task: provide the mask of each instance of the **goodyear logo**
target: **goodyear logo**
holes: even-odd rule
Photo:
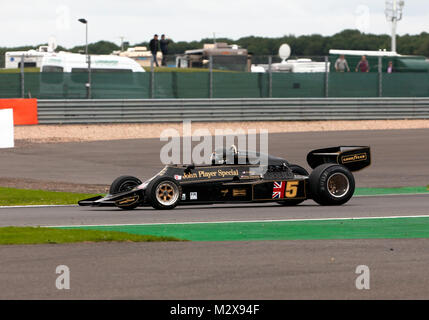
[[[358,153],[360,154],[356,154],[344,156],[341,159],[342,163],[347,163],[352,162],[363,161],[367,160],[367,154],[365,153]]]

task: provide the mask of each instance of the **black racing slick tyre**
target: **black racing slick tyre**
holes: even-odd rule
[[[300,166],[295,164],[293,164],[289,165],[289,167],[292,171],[293,173],[298,175],[309,176],[309,174],[307,171],[307,170]],[[284,206],[294,206],[299,204],[306,200],[304,199],[299,199],[295,200],[279,201],[278,203]]]
[[[117,178],[116,178],[111,185],[109,191],[110,194],[115,194],[128,191],[134,189],[134,188],[143,183],[138,178],[131,176],[121,176]],[[135,209],[139,204],[140,203],[135,203],[135,204],[124,206],[118,205],[116,206],[122,209],[127,210]]]
[[[109,191],[110,194],[114,194],[124,192],[131,190],[142,183],[138,178],[131,176],[121,176],[117,178],[116,178],[111,185]]]
[[[315,202],[321,205],[341,205],[349,201],[353,195],[355,188],[355,181],[352,173],[344,166],[335,164],[322,164],[314,169],[310,175],[309,180],[309,187],[311,196]]]
[[[181,198],[182,194],[182,190],[181,186],[177,183],[175,179],[168,177],[158,177],[150,182],[147,188],[147,195],[149,202],[153,208],[161,210],[166,210],[173,209],[177,205]]]

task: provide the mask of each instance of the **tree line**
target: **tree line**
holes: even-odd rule
[[[390,50],[390,44],[391,40],[389,35],[379,35],[362,33],[357,30],[344,30],[331,36],[324,36],[317,34],[297,36],[293,35],[286,35],[282,37],[275,38],[248,36],[237,39],[221,38],[216,39],[217,42],[226,42],[229,44],[236,44],[246,49],[255,56],[266,55],[277,55],[280,45],[287,42],[291,47],[293,56],[307,56],[311,57],[328,55],[330,49],[361,50],[376,50],[383,49]],[[423,32],[417,35],[407,35],[398,36],[397,41],[397,52],[404,55],[421,55],[429,57],[429,33]],[[186,50],[202,48],[204,43],[213,43],[214,39],[210,38],[205,38],[198,41],[181,41],[175,42],[173,38],[169,46],[169,54],[181,54]],[[115,50],[119,50],[120,46],[112,42],[106,41],[99,41],[88,45],[88,50],[90,54],[109,54]],[[31,46],[24,46],[12,48],[0,47],[0,67],[4,67],[5,51],[16,51],[33,49],[38,48]],[[56,51],[84,52],[85,48],[82,44],[69,49],[59,46]],[[148,46],[150,39],[144,41],[131,46]]]

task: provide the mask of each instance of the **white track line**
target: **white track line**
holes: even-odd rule
[[[207,224],[216,224],[239,223],[260,223],[283,222],[294,222],[317,221],[354,220],[377,219],[387,219],[410,218],[429,218],[429,215],[414,215],[412,216],[389,216],[367,217],[348,217],[320,218],[298,219],[292,219],[270,220],[249,220],[213,221],[203,221],[181,222],[154,223],[145,223],[123,224],[108,224],[86,225],[70,225],[48,226],[40,226],[43,227],[100,227],[123,226],[140,226],[163,225],[180,225]]]

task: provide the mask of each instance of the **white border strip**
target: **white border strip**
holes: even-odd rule
[[[269,220],[246,220],[216,221],[203,221],[181,222],[154,223],[145,223],[123,224],[107,224],[85,225],[75,225],[43,226],[40,227],[49,227],[53,228],[58,227],[101,227],[124,226],[140,226],[163,225],[180,225],[207,224],[216,224],[239,223],[260,223],[283,222],[294,222],[317,221],[327,221],[338,220],[342,221],[346,220],[385,219],[412,218],[429,218],[429,215],[412,215],[408,216],[388,216],[366,217],[344,217],[322,218],[296,219]]]

